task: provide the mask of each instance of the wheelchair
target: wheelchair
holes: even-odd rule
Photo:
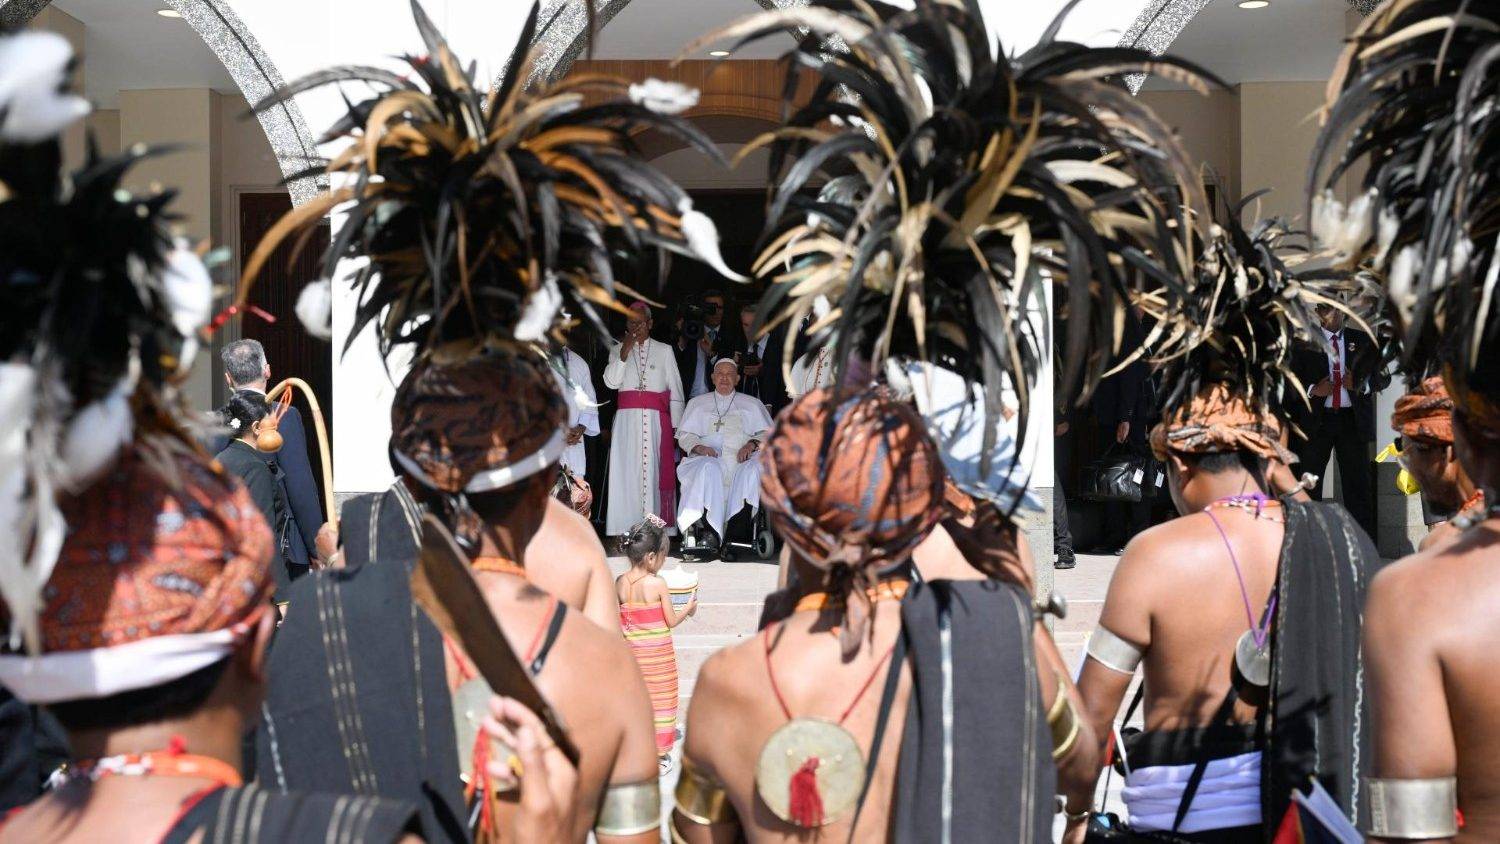
[[[702,517],[684,532],[680,552],[685,559],[710,560],[716,557],[726,562],[745,560],[774,560],[779,549],[779,544],[769,524],[769,519],[764,507],[752,511],[748,504],[725,522],[725,537],[720,537]]]

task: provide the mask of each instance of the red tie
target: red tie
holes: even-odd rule
[[[1342,409],[1343,379],[1343,368],[1341,364],[1341,332],[1332,335],[1333,354],[1332,365],[1332,374],[1333,388],[1331,405],[1333,409]]]

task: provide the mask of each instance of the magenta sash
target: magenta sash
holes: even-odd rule
[[[656,514],[670,525],[675,523],[675,433],[671,420],[670,408],[671,396],[670,391],[655,392],[635,390],[627,390],[618,392],[618,409],[655,410],[659,416],[659,429],[660,433],[658,483],[659,489],[660,511]]]

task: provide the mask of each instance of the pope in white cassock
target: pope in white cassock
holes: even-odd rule
[[[688,403],[677,433],[677,440],[685,455],[677,470],[682,489],[682,503],[677,515],[677,526],[684,531],[704,517],[722,541],[725,521],[748,504],[753,509],[758,508],[761,473],[760,447],[773,422],[765,406],[757,398],[735,391],[739,378],[737,365],[732,359],[722,358],[715,363],[712,374],[714,391],[695,397]]]
[[[683,388],[672,347],[648,337],[652,322],[648,306],[635,303],[623,343],[612,345],[603,377],[605,385],[618,391],[618,403],[613,425],[608,477],[606,533],[613,536],[626,534],[649,513],[655,514],[671,525],[675,511],[673,465],[675,461],[674,430],[683,410]]]

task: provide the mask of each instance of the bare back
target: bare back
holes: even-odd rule
[[[579,799],[574,840],[582,841],[592,827],[606,785],[656,780],[657,758],[652,727],[652,711],[643,680],[624,641],[617,631],[612,634],[574,612],[568,612],[536,682],[540,690],[556,709],[581,753],[578,788]],[[538,588],[514,576],[480,572],[476,579],[516,653],[524,655],[552,620],[553,601]],[[503,801],[500,829],[508,829],[515,804]],[[656,831],[646,835],[627,838],[601,837],[601,841],[656,841]],[[460,680],[450,663],[450,688]]]
[[[751,842],[807,842],[807,832],[780,820],[760,801],[755,784],[756,764],[766,740],[788,720],[770,687],[763,633],[714,655],[701,669],[688,715],[684,755],[711,778],[723,784],[737,814],[746,839]],[[873,642],[867,640],[854,660],[844,663],[837,636],[831,631],[829,616],[811,610],[794,613],[779,628],[773,627],[771,660],[780,692],[794,717],[819,717],[837,721],[870,676],[877,675],[843,723],[867,754],[876,725],[881,694],[890,664],[885,660],[899,632],[900,604],[887,601],[876,605]],[[904,667],[893,706],[888,717],[879,760],[859,822],[851,838],[848,815],[820,829],[822,841],[878,840],[889,826],[899,750],[911,685],[910,671]],[[695,828],[684,836],[688,841],[729,840],[716,835],[711,839],[706,828]]]
[[[1181,517],[1140,534],[1127,548],[1114,573],[1099,625],[1144,650],[1143,668],[1147,692],[1144,713],[1146,730],[1168,730],[1202,726],[1210,721],[1229,690],[1235,645],[1252,623],[1247,619],[1246,594],[1254,624],[1260,624],[1276,578],[1284,533],[1280,508],[1267,510],[1271,518],[1257,518],[1244,511],[1228,508]],[[1233,718],[1241,723],[1254,720],[1254,709],[1240,702]],[[1229,546],[1238,562],[1246,590],[1242,593]],[[1085,671],[1106,670],[1090,662]],[[1224,532],[1215,529],[1214,517]]]
[[[182,811],[182,803],[197,793],[216,786],[209,779],[155,777],[107,778],[93,784],[75,783],[59,791],[49,792],[0,825],[0,842],[56,842],[60,844],[126,840],[120,830],[130,830],[134,841],[160,841],[175,825]]]
[[[1458,776],[1458,805],[1466,821],[1458,842],[1500,841],[1500,684],[1495,671],[1495,652],[1500,640],[1500,531],[1493,520],[1472,529],[1437,548],[1404,559],[1383,569],[1372,582],[1366,613],[1365,654],[1375,716],[1375,776],[1385,778],[1428,778]]]
[[[527,545],[524,554],[524,565],[531,582],[562,600],[606,630],[618,628],[618,606],[610,586],[611,577],[603,547],[587,520],[556,499],[549,497],[542,525]]]
[[[619,604],[652,605],[660,604],[662,598],[668,591],[665,581],[659,576],[632,568],[615,579],[615,593]]]

